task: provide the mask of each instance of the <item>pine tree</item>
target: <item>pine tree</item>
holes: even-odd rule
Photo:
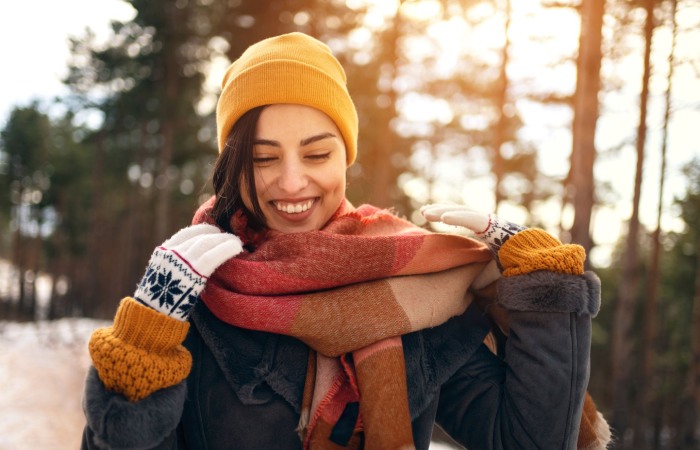
[[[18,302],[13,311],[13,316],[25,319],[34,319],[36,311],[36,279],[40,265],[41,227],[44,220],[43,209],[43,196],[49,185],[46,169],[46,164],[50,142],[50,122],[48,117],[39,110],[39,105],[35,103],[26,107],[17,107],[12,110],[5,126],[0,135],[0,149],[6,162],[3,176],[9,189],[4,190],[5,196],[3,204],[10,207],[11,226],[9,235],[11,236],[11,262],[18,276],[14,277],[17,284]]]

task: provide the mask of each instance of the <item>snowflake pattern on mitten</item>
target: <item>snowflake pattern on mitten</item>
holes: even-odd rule
[[[179,320],[186,320],[192,307],[196,302],[200,293],[205,287],[207,278],[198,273],[179,255],[167,249],[160,247],[154,251],[144,276],[138,285],[134,298],[143,304],[147,306]]]
[[[488,225],[484,231],[476,233],[476,237],[487,244],[495,259],[500,269],[502,269],[498,255],[499,250],[507,241],[511,237],[521,231],[526,229],[526,227],[504,220],[493,214],[489,214],[489,220]]]

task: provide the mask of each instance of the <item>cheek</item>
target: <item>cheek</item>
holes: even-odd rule
[[[344,171],[342,177],[338,177],[337,183],[338,189],[343,196],[347,185],[347,181],[345,172]]]
[[[347,185],[347,164],[343,161],[339,169],[338,174],[336,181],[338,188],[344,196]]]
[[[329,194],[339,199],[345,197],[346,183],[346,178],[345,171],[343,165],[343,170],[336,174],[332,176],[327,177],[325,181],[325,187]]]
[[[255,174],[255,178],[254,182],[256,193],[257,198],[261,205],[265,202],[264,198],[268,189],[270,185],[266,180],[267,180],[274,176],[262,169],[256,169]]]
[[[245,205],[246,209],[247,209],[252,212],[254,208],[253,207],[252,201],[245,183],[242,182],[240,186],[241,197],[244,205]]]
[[[239,188],[241,193],[241,197],[245,206],[248,210],[252,212],[254,210],[253,205],[251,194],[248,188],[248,184],[247,179],[243,178],[240,183]],[[259,196],[260,188],[256,182],[255,186],[256,194]],[[257,201],[260,203],[259,197]],[[256,175],[256,179],[258,178]]]

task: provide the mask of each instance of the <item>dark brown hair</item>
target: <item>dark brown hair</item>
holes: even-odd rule
[[[212,180],[216,199],[210,214],[218,226],[228,232],[232,232],[230,221],[233,214],[241,209],[248,216],[248,225],[256,230],[265,226],[264,216],[257,198],[254,177],[253,150],[257,124],[261,113],[267,105],[252,108],[237,120],[227,138],[225,146],[215,164]],[[249,211],[243,203],[241,188],[241,183],[246,183],[246,190],[250,198],[253,210]]]

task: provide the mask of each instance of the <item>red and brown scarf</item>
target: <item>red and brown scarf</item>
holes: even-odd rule
[[[386,211],[365,205],[356,209],[346,201],[321,231],[288,234],[272,232],[256,233],[247,228],[244,216],[237,214],[231,221],[234,232],[256,249],[225,262],[212,276],[200,298],[220,320],[239,327],[293,336],[305,342],[311,349],[302,405],[300,432],[305,448],[320,449],[346,448],[395,449],[413,448],[401,335],[441,324],[466,310],[473,298],[474,282],[491,259],[489,250],[479,242],[461,236],[431,233]],[[199,209],[192,223],[211,221],[207,214],[213,203],[212,199]]]

